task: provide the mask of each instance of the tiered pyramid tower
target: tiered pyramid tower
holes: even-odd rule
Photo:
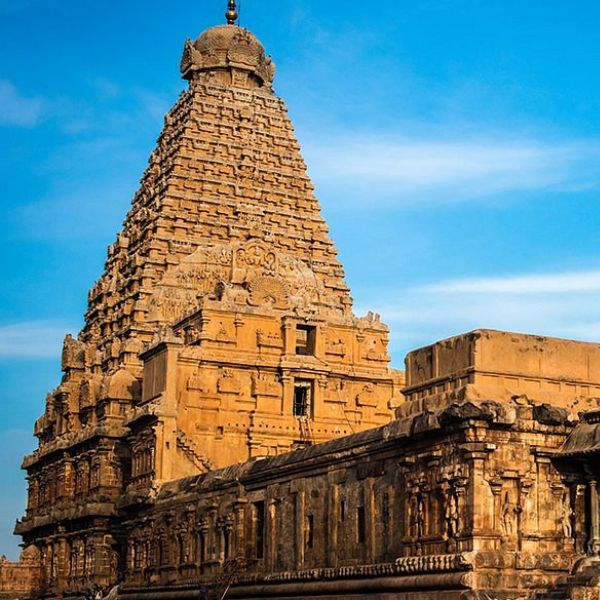
[[[105,272],[90,292],[85,325],[77,339],[67,336],[63,350],[63,382],[47,399],[46,411],[35,425],[40,447],[24,461],[30,483],[27,515],[17,524],[17,532],[40,550],[48,596],[75,593],[95,583],[105,586],[115,581],[124,561],[120,528],[120,509],[151,498],[160,484],[178,478],[320,442],[388,422],[401,376],[389,368],[388,329],[376,315],[355,318],[343,271],[322,216],[283,102],[272,93],[274,67],[258,40],[248,31],[231,24],[209,29],[194,42],[186,41],[181,70],[189,85],[165,120],[165,126],[117,240],[109,249]]]

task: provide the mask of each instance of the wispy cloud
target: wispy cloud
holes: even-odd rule
[[[449,280],[425,286],[421,289],[425,292],[453,294],[467,293],[480,294],[550,294],[600,291],[600,270],[594,271],[571,272],[552,274],[533,274],[502,277],[462,279]]]
[[[34,97],[28,97],[24,95],[9,81],[0,79],[0,126],[8,126],[29,128],[38,124],[44,115],[46,104],[43,99]]]
[[[74,330],[63,324],[44,321],[31,321],[4,325],[0,325],[0,359],[5,358],[55,358],[60,352],[66,331]]]
[[[600,141],[564,142],[560,143],[518,139],[509,140],[489,139],[458,139],[454,141],[414,138],[402,139],[363,137],[352,138],[309,139],[305,146],[305,153],[319,187],[345,197],[370,199],[369,206],[377,203],[422,201],[424,196],[439,202],[457,202],[507,192],[525,192],[533,190],[556,191],[573,191],[595,187],[600,183]]]
[[[396,365],[400,365],[405,354],[409,350],[449,336],[479,328],[488,328],[600,342],[600,306],[598,302],[600,287],[600,271],[575,272],[548,274],[521,274],[499,278],[459,279],[399,290],[382,291],[370,299],[365,298],[357,312],[364,312],[365,308],[379,312],[392,329],[391,343]]]

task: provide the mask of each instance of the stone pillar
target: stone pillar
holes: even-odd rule
[[[590,498],[590,538],[588,551],[591,556],[600,556],[600,503],[598,493],[598,483],[594,478],[588,482]]]
[[[366,544],[366,562],[371,565],[375,560],[376,544],[376,530],[375,525],[376,521],[375,506],[374,479],[369,478],[365,481],[364,488],[365,524]]]
[[[334,568],[338,566],[338,543],[340,515],[339,485],[331,483],[329,487],[327,531],[327,566]]]
[[[64,475],[65,479],[63,496],[66,498],[72,498],[74,494],[74,475],[73,460],[69,456],[65,456],[64,461]]]
[[[466,451],[464,456],[469,466],[469,477],[463,481],[462,488],[465,492],[459,496],[459,506],[460,515],[458,527],[461,532],[460,538],[472,536],[473,550],[486,549],[486,536],[489,535],[489,530],[486,526],[489,518],[487,514],[491,492],[485,478],[485,462],[488,458],[490,452],[496,449],[479,442],[471,442],[463,445],[463,449]],[[457,551],[461,551],[459,538]],[[483,432],[479,431],[480,437],[484,436]]]
[[[207,506],[207,512],[209,524],[208,539],[208,560],[212,562],[219,562],[219,535],[217,519],[218,511],[218,506],[215,504],[211,504]]]
[[[267,573],[275,571],[277,543],[276,535],[277,501],[272,498],[267,501],[266,516],[266,532],[265,539],[266,543],[265,564],[265,570]]]
[[[530,478],[526,477],[521,479],[519,489],[520,494],[519,535],[518,547],[520,551],[525,551],[534,552],[538,549],[537,540],[529,540],[533,532],[535,535],[535,524],[532,525],[529,521],[529,515],[538,513],[536,507],[531,508],[530,504],[532,500],[530,493],[535,482]]]
[[[65,529],[61,526],[59,529],[59,536],[55,545],[57,550],[55,558],[57,562],[56,568],[57,568],[57,587],[62,590],[67,586],[68,582],[69,567],[68,546]]]
[[[316,358],[325,359],[325,346],[326,328],[323,324],[316,327],[315,336],[315,340],[314,355]]]
[[[305,507],[305,492],[302,490],[298,490],[295,495],[295,535],[296,557],[296,570],[302,570],[304,566],[305,546],[305,527],[304,523]]]
[[[209,547],[208,531],[209,533],[209,524],[207,518],[203,518],[199,521],[198,528],[198,532],[200,540],[198,562],[199,566],[202,567],[204,563],[208,560]]]
[[[247,499],[239,497],[234,505],[235,521],[235,552],[234,557],[240,559],[247,557],[246,546],[246,537],[245,533],[246,529],[246,507],[248,503]]]
[[[283,389],[282,396],[281,415],[290,416],[292,413],[294,390],[294,379],[291,375],[287,374],[283,374],[281,377],[282,385]]]
[[[296,327],[295,323],[288,320],[286,320],[283,325],[283,351],[284,355],[295,355],[296,331]]]
[[[588,525],[586,521],[586,509],[585,505],[586,501],[586,485],[583,483],[577,483],[575,486],[575,504],[574,508],[575,512],[575,525],[574,529],[575,537],[575,551],[580,554],[584,554],[587,550],[585,546],[585,542],[588,536]]]

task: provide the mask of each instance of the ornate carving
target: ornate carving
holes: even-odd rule
[[[409,534],[413,539],[419,539],[424,536],[425,516],[425,502],[423,494],[420,492],[415,492],[410,495],[408,503],[408,512]]]
[[[85,369],[85,351],[86,347],[84,343],[73,338],[71,334],[67,334],[64,340],[62,355],[62,370],[65,371],[72,369],[81,370]]]
[[[518,530],[518,518],[521,510],[517,503],[513,501],[511,493],[506,490],[503,500],[501,510],[501,526],[503,534],[508,537],[512,537],[516,535]]]
[[[255,306],[270,306],[282,309],[288,307],[288,293],[285,283],[280,279],[268,276],[257,276],[247,282],[247,287],[249,291],[249,295],[248,304]]]
[[[378,398],[374,384],[368,383],[363,386],[361,391],[357,394],[356,399],[356,404],[360,407],[364,406],[369,407],[376,407],[378,404]]]
[[[252,395],[255,396],[278,397],[281,392],[281,386],[276,377],[268,374],[254,374],[252,377]]]
[[[227,368],[223,368],[221,374],[221,375],[217,383],[217,390],[222,393],[235,394],[241,394],[241,384],[234,371]]]
[[[326,342],[325,351],[327,355],[337,356],[344,357],[346,353],[345,349],[345,345],[342,339],[331,339],[328,337]]]
[[[265,333],[262,329],[258,329],[256,333],[257,339],[257,346],[260,348],[268,348],[281,349],[283,346],[283,342],[280,335],[277,333]]]
[[[566,539],[573,539],[573,525],[574,513],[571,502],[571,496],[569,490],[563,494],[563,495],[560,519],[563,534]]]
[[[205,393],[210,393],[210,386],[202,371],[198,370],[191,376],[190,376],[187,382],[187,386],[186,386],[189,391],[197,391]]]

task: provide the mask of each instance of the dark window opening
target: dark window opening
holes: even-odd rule
[[[312,381],[296,381],[294,386],[293,415],[296,417],[306,417],[310,415],[312,388]]]
[[[255,530],[256,552],[256,558],[261,560],[264,556],[265,526],[265,501],[260,501],[255,503],[254,502],[255,520]]]
[[[314,543],[314,515],[308,515],[306,522],[306,547],[312,550]]]
[[[345,501],[341,501],[340,508],[340,520],[343,521],[345,520]]]
[[[295,350],[297,355],[315,355],[316,327],[313,326],[297,325],[296,330],[296,348]]]
[[[366,539],[366,529],[365,514],[365,510],[364,506],[359,506],[357,510],[357,543],[361,544],[365,543]]]
[[[206,553],[205,536],[203,532],[201,532],[199,536],[199,559],[201,563],[205,562],[206,558]]]
[[[230,557],[230,534],[227,530],[224,533],[223,544],[224,542],[224,547],[223,551],[225,559],[229,559]]]
[[[185,542],[184,537],[180,535],[178,538],[178,555],[179,553],[178,560],[179,564],[183,564],[186,562],[185,549]]]

